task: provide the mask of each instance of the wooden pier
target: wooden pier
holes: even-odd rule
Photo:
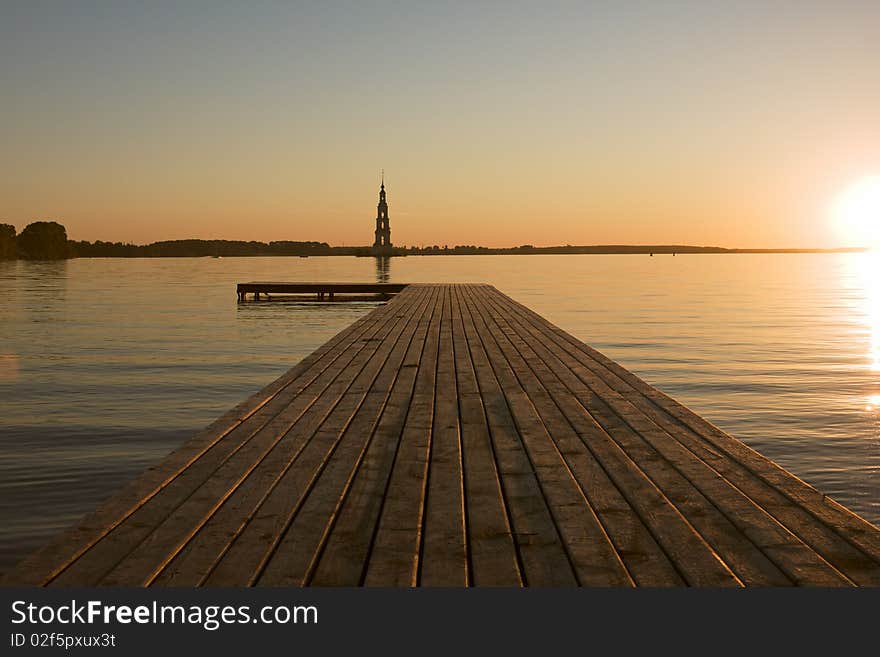
[[[394,283],[348,283],[326,282],[322,283],[300,282],[250,282],[237,284],[237,297],[239,301],[245,301],[249,293],[255,300],[259,300],[261,294],[268,298],[271,294],[288,295],[315,294],[318,300],[334,300],[336,295],[359,294],[377,294],[386,298],[401,291],[406,288],[408,284]]]
[[[330,340],[275,382],[230,411],[73,528],[7,574],[4,584],[65,586],[136,585],[623,586],[831,586],[880,585],[880,530],[490,285],[413,285]]]

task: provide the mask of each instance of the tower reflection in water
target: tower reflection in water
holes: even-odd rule
[[[390,264],[391,258],[387,256],[378,256],[375,258],[376,264],[376,283],[385,283],[390,282]]]

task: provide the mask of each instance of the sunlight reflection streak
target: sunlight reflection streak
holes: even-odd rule
[[[869,334],[869,346],[867,355],[869,366],[872,371],[880,372],[880,252],[870,251],[859,255],[857,262],[858,283],[862,289],[862,309]]]

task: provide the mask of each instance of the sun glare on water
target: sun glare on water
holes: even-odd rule
[[[880,252],[873,251],[853,255],[851,261],[855,267],[856,276],[855,281],[862,299],[861,309],[870,340],[868,353],[869,365],[872,371],[880,373]],[[874,408],[880,407],[880,395],[878,398],[868,403]]]
[[[880,175],[874,175],[859,180],[843,191],[834,201],[832,209],[833,220],[836,230],[846,246],[865,247],[880,250]]]

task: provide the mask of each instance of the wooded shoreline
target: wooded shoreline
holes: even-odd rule
[[[0,259],[61,259],[83,257],[129,257],[134,258],[177,257],[320,256],[373,256],[370,246],[333,246],[325,242],[288,240],[264,242],[257,241],[188,239],[159,241],[145,245],[118,242],[69,240],[64,226],[56,222],[33,222],[17,235],[13,226],[0,223]],[[663,254],[834,253],[863,252],[864,248],[815,249],[809,248],[728,248],[713,246],[673,245],[573,245],[538,246],[527,244],[513,247],[489,247],[473,245],[439,245],[394,247],[389,251],[390,256],[434,255],[611,254]]]

